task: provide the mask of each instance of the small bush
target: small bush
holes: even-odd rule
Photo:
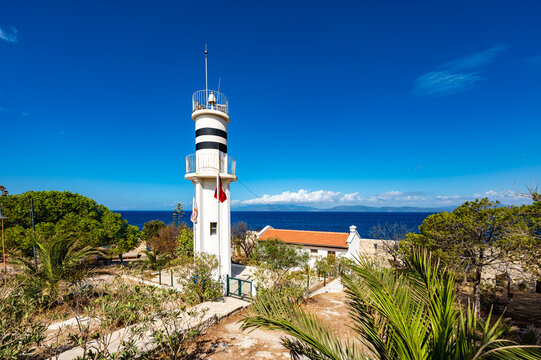
[[[33,317],[38,310],[38,302],[37,297],[32,297],[34,290],[27,292],[22,279],[14,277],[1,279],[0,296],[0,359],[16,359],[29,357],[34,353],[35,347],[39,345],[44,338],[44,333],[46,326],[42,323],[34,320]]]
[[[223,293],[223,286],[221,281],[217,280],[219,268],[219,263],[214,255],[203,253],[197,253],[192,261],[188,261],[180,268],[179,273],[181,279],[181,284],[188,302],[192,304],[199,303],[206,301],[216,300],[222,297]]]
[[[523,281],[519,283],[517,287],[519,291],[520,291],[524,292],[528,290],[529,287],[527,282]]]
[[[496,286],[492,285],[485,285],[481,288],[480,301],[481,307],[486,310],[490,311],[492,307],[499,304],[498,294],[500,290],[500,288]]]
[[[541,345],[541,328],[536,328],[533,324],[529,324],[526,329],[524,333],[517,338],[517,342],[522,345]]]

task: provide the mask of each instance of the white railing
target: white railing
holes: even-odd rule
[[[213,90],[199,90],[193,94],[192,99],[192,106],[193,112],[204,109],[209,109],[214,110],[221,111],[228,114],[228,98],[223,94],[217,91]]]
[[[202,153],[198,154],[191,154],[186,157],[186,173],[209,173],[216,174],[216,172],[229,174],[232,175],[236,175],[236,160],[232,157],[226,154],[220,153]]]

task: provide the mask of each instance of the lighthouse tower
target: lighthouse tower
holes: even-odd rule
[[[230,184],[237,180],[236,173],[236,161],[228,155],[227,142],[227,126],[230,121],[228,109],[228,100],[225,95],[217,91],[204,89],[194,93],[192,99],[192,118],[195,123],[195,131],[196,153],[186,156],[186,173],[185,178],[193,183],[195,188],[194,211],[198,216],[192,216],[194,236],[194,251],[207,253],[215,255],[219,262],[219,276],[223,279],[226,275],[231,275],[231,232],[230,207]],[[220,183],[227,199],[220,199]]]

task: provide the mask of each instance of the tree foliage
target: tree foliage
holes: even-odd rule
[[[232,226],[231,233],[232,246],[239,246],[247,259],[249,260],[256,245],[257,241],[249,230],[246,222],[238,222]]]
[[[341,258],[339,259],[335,256],[331,256],[319,257],[319,255],[314,263],[314,267],[317,272],[318,276],[331,277],[336,277],[339,273],[339,264],[346,259]]]
[[[194,251],[193,233],[193,229],[192,229],[182,223],[177,238],[178,242],[177,254],[184,256],[192,256]]]
[[[252,262],[258,264],[265,264],[269,269],[280,272],[285,272],[295,268],[303,268],[309,258],[309,254],[297,246],[290,245],[278,239],[270,239],[263,241],[259,241],[256,246],[251,258]]]
[[[147,222],[145,222],[142,231],[142,238],[144,241],[148,241],[154,237],[158,236],[158,232],[161,228],[165,227],[165,223],[162,221],[155,219],[157,220],[151,220]]]
[[[184,223],[180,223],[180,225],[174,222],[166,226],[162,221],[157,220],[153,220],[145,223],[142,231],[143,237],[147,243],[156,254],[166,255],[167,257],[172,258],[178,255],[182,257],[193,255],[193,230]]]
[[[411,245],[423,247],[431,251],[451,270],[473,280],[475,309],[479,312],[481,283],[482,276],[487,266],[494,265],[508,264],[514,261],[524,263],[532,261],[532,254],[527,250],[532,248],[532,237],[528,235],[527,217],[525,212],[528,207],[500,206],[499,202],[491,202],[486,198],[464,203],[452,212],[443,212],[431,215],[425,219],[419,228],[420,234],[408,234],[405,244],[405,250]]]
[[[178,238],[180,230],[176,224],[172,223],[168,225],[159,229],[158,231],[158,235],[153,237],[146,242],[159,254],[166,254],[170,256],[174,256],[178,248]]]
[[[256,266],[253,276],[258,287],[258,293],[267,291],[290,295],[299,300],[301,299],[306,287],[305,272],[309,258],[309,254],[297,246],[290,245],[278,239],[271,239],[263,241],[259,241],[256,246],[251,258],[251,264]]]
[[[376,239],[382,240],[381,245],[384,251],[388,253],[393,259],[393,263],[395,264],[401,259],[400,244],[412,230],[408,226],[404,224],[394,223],[386,223],[384,224],[378,224],[371,227],[370,232],[370,237]]]
[[[447,273],[425,252],[414,249],[404,268],[388,268],[369,258],[358,259],[350,268],[350,273],[343,275],[342,280],[347,294],[353,329],[366,349],[340,336],[316,315],[307,312],[290,300],[271,292],[262,292],[257,298],[243,322],[242,329],[263,328],[285,332],[289,337],[282,337],[282,343],[290,352],[293,359],[386,359],[390,360],[461,359],[539,359],[541,347],[522,347],[511,341],[502,338],[503,331],[500,325],[500,320],[482,322],[469,305],[465,310],[458,302],[452,274]]]
[[[82,247],[89,246],[110,246],[117,253],[125,252],[137,246],[140,237],[138,228],[131,225],[117,213],[112,212],[106,207],[87,197],[67,191],[30,191],[22,194],[0,197],[0,203],[7,217],[5,221],[6,233],[6,249],[19,251],[28,257],[32,255],[31,221],[29,203],[32,197],[34,204],[34,214],[36,234],[48,238],[55,236],[74,236],[77,240],[77,244]]]

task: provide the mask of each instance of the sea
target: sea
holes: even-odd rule
[[[251,230],[259,230],[268,225],[280,229],[308,230],[321,231],[348,232],[351,225],[357,226],[357,230],[362,237],[369,237],[371,228],[380,224],[399,224],[404,225],[412,232],[417,232],[419,226],[427,216],[433,214],[425,212],[353,212],[295,211],[231,211],[231,223],[246,222]],[[132,225],[138,226],[141,230],[145,222],[157,219],[167,224],[173,222],[173,211],[128,211],[122,210],[117,212]],[[192,226],[190,219],[191,211],[185,211],[181,220]]]

